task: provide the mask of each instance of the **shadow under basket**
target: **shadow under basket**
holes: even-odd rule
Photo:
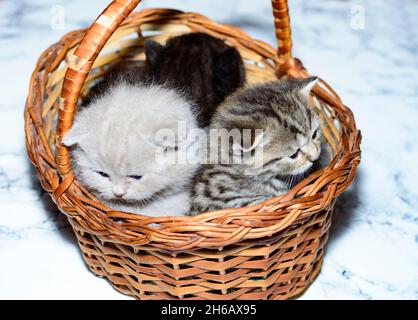
[[[191,217],[164,217],[154,218],[135,214],[112,211],[93,196],[75,179],[71,167],[70,150],[61,144],[62,137],[71,127],[78,103],[94,84],[121,62],[145,60],[143,44],[145,40],[152,39],[164,43],[169,37],[192,32],[204,32],[224,40],[238,49],[244,57],[249,84],[279,79],[308,77],[300,60],[291,57],[290,23],[287,1],[273,0],[273,12],[279,49],[275,50],[267,44],[252,38],[245,32],[233,26],[218,24],[199,14],[167,9],[149,9],[131,14],[140,1],[116,0],[109,5],[88,30],[77,30],[69,33],[42,54],[32,76],[25,111],[25,127],[27,151],[44,189],[50,194],[60,210],[68,217],[76,236],[85,261],[93,273],[104,277],[120,292],[141,299],[287,299],[301,294],[315,278],[320,270],[335,200],[352,182],[360,159],[360,133],[357,129],[352,112],[342,102],[335,92],[322,79],[313,90],[311,105],[321,115],[323,132],[333,151],[333,159],[327,167],[308,176],[286,194],[251,207],[230,209],[206,213]]]

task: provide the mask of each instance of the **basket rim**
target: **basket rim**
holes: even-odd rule
[[[218,247],[248,239],[254,239],[273,235],[296,223],[300,218],[316,214],[327,206],[352,183],[360,158],[360,150],[361,134],[356,125],[353,113],[344,105],[339,97],[325,81],[321,80],[321,85],[314,88],[313,92],[316,97],[334,109],[338,116],[341,127],[337,153],[328,166],[311,174],[285,194],[248,207],[225,209],[203,213],[193,216],[174,216],[154,217],[111,210],[99,202],[94,204],[96,210],[85,208],[80,198],[85,192],[74,176],[68,176],[61,181],[57,174],[56,163],[49,144],[45,144],[46,152],[55,171],[52,185],[46,188],[44,185],[49,178],[37,171],[43,187],[52,195],[60,210],[82,228],[97,234],[105,241],[116,241],[138,246],[152,242],[155,247],[186,249],[197,247]],[[34,111],[34,103],[39,83],[38,74],[42,72],[47,74],[57,68],[70,48],[81,41],[81,33],[88,29],[78,29],[65,34],[58,42],[52,45],[41,54],[31,79],[28,98],[25,109],[25,135],[28,154],[35,167],[40,160],[36,145],[32,144],[36,137],[42,136],[42,116],[39,120],[39,110]],[[276,54],[275,49],[266,43],[253,38],[241,29],[229,25],[217,23],[200,14],[169,9],[144,9],[130,15],[121,26],[131,23],[142,24],[139,20],[163,14],[183,19],[187,16],[193,18],[193,23],[210,24],[212,28],[230,29],[234,37],[242,37],[241,41],[246,41]],[[274,61],[279,71],[292,78],[308,77],[308,73],[297,59],[282,60],[276,55]],[[271,218],[281,212],[287,212],[286,216],[275,223],[260,227],[264,218]],[[149,224],[159,224],[160,229],[150,227]],[[98,201],[91,195],[93,202]],[[233,30],[239,30],[239,36]]]

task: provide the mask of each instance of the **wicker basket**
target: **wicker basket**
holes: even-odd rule
[[[278,52],[265,43],[253,39],[243,31],[232,26],[218,24],[199,14],[166,9],[151,9],[131,14],[141,0],[114,0],[103,12],[88,30],[76,30],[66,35],[41,55],[31,79],[25,112],[26,144],[29,156],[36,169],[43,188],[50,193],[57,206],[68,218],[75,233],[86,263],[94,274],[105,277],[120,292],[141,299],[285,299],[301,294],[314,279],[320,270],[335,200],[352,182],[360,159],[360,134],[356,127],[353,115],[331,88],[323,81],[313,89],[312,105],[320,114],[323,120],[323,131],[334,152],[334,157],[329,166],[309,176],[286,194],[255,206],[200,214],[192,217],[163,217],[155,218],[110,210],[84,189],[74,177],[70,164],[70,150],[61,144],[61,138],[72,125],[78,102],[94,83],[121,61],[144,60],[143,43],[148,37],[163,42],[172,36],[195,31],[204,32],[225,40],[239,49],[245,60],[249,82],[255,83],[280,78],[293,78],[309,76],[300,61],[291,57],[290,24],[286,0],[272,0],[276,33],[279,43]]]

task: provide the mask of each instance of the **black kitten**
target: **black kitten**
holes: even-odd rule
[[[99,98],[121,79],[131,84],[149,84],[153,83],[164,84],[184,92],[197,107],[195,111],[199,127],[205,127],[209,125],[212,116],[218,106],[231,94],[245,83],[245,73],[244,64],[238,50],[226,44],[221,40],[202,33],[191,33],[170,39],[165,46],[151,40],[145,42],[146,63],[134,61],[128,62],[124,61],[117,63],[105,77],[92,87],[88,94],[83,100],[81,108],[89,105],[92,100]]]
[[[151,40],[145,42],[145,50],[149,72],[154,82],[166,84],[186,91],[190,98],[198,107],[197,117],[199,126],[204,127],[208,126],[211,118],[217,107],[228,96],[245,83],[245,71],[243,61],[237,49],[227,45],[221,40],[203,33],[192,33],[170,39],[165,46]]]

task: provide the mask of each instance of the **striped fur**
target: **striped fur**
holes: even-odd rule
[[[310,91],[317,81],[316,77],[302,80],[293,80],[267,83],[240,90],[230,97],[219,107],[212,120],[211,129],[237,129],[241,131],[245,129],[261,129],[263,133],[263,147],[254,152],[252,161],[244,161],[240,164],[206,164],[195,177],[192,195],[192,208],[191,215],[203,212],[221,209],[247,206],[283,194],[302,179],[310,170],[322,168],[329,159],[329,154],[321,131],[319,118],[315,111],[309,106],[308,101]],[[228,155],[232,156],[237,148],[243,150],[244,146],[234,146],[231,140]],[[257,139],[252,138],[251,142],[256,144]],[[254,167],[254,161],[260,165]]]

